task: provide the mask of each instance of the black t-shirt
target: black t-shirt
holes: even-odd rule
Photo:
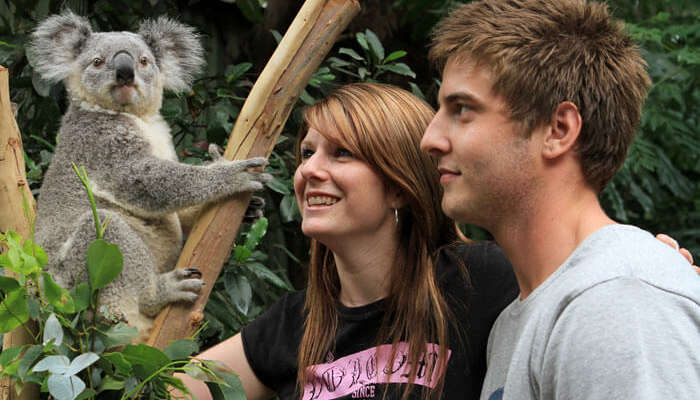
[[[486,368],[485,353],[489,331],[500,311],[514,299],[518,292],[516,281],[510,264],[498,246],[492,243],[454,245],[451,251],[442,251],[436,267],[439,285],[456,320],[450,331],[450,353],[442,398],[448,399],[478,399]],[[407,345],[401,344],[393,366],[387,366],[388,353],[380,350],[390,349],[390,344],[380,346],[377,354],[376,338],[384,313],[384,300],[360,307],[349,308],[338,303],[338,327],[335,340],[335,350],[328,354],[325,364],[315,366],[319,378],[305,389],[303,399],[321,400],[340,399],[382,399],[387,373],[392,377],[387,399],[399,399],[404,389],[400,383],[408,381],[399,373],[390,373],[409,366],[402,365],[401,350],[407,349]],[[281,399],[298,399],[296,391],[297,363],[297,351],[303,332],[303,307],[305,291],[287,294],[242,331],[243,345],[248,362],[259,380],[277,393]],[[430,382],[421,365],[418,371],[414,392],[417,396]],[[466,279],[458,268],[454,257],[462,258],[469,274]],[[422,362],[429,362],[432,348],[428,347]]]

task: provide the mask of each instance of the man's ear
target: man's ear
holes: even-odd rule
[[[559,104],[552,115],[550,125],[543,142],[542,153],[545,158],[552,159],[556,158],[564,154],[573,148],[580,133],[582,126],[582,121],[581,116],[576,105],[568,100]]]

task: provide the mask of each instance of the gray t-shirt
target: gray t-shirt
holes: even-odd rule
[[[481,395],[481,400],[522,399],[700,399],[700,279],[682,256],[647,232],[632,226],[610,224],[588,237],[555,272],[523,301],[517,299],[500,314],[490,334],[487,352],[487,372]]]

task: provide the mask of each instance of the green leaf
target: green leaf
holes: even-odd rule
[[[262,22],[263,16],[263,11],[261,6],[258,0],[236,0],[235,4],[237,5],[241,12],[250,22],[255,23],[253,24]]]
[[[171,359],[161,351],[156,348],[142,344],[137,345],[129,345],[121,352],[125,359],[131,363],[135,375],[140,379],[145,379],[169,363]]]
[[[249,258],[252,253],[252,251],[246,247],[242,245],[236,245],[234,249],[234,258],[238,264],[242,264],[243,263]]]
[[[88,308],[90,301],[90,290],[89,286],[86,282],[82,282],[69,291],[70,294],[74,301],[75,308],[75,312],[80,312]]]
[[[116,372],[121,375],[127,376],[131,375],[132,371],[132,365],[121,353],[117,352],[101,354],[103,356],[101,357],[111,362],[115,368]]]
[[[340,54],[344,54],[348,55],[354,59],[359,61],[363,61],[365,59],[353,50],[348,48],[340,48],[338,52]]]
[[[94,291],[102,288],[111,282],[121,273],[123,265],[123,260],[122,255],[117,245],[108,243],[101,238],[92,242],[87,251],[87,261],[91,291]]]
[[[229,84],[234,81],[239,80],[251,67],[252,69],[253,64],[248,62],[245,62],[238,64],[228,67],[225,73],[226,80]]]
[[[369,29],[365,29],[365,36],[372,52],[375,56],[377,61],[382,61],[385,57],[385,51],[379,39],[374,32]]]
[[[252,298],[252,288],[248,279],[243,275],[236,275],[229,270],[226,274],[224,281],[227,294],[239,312],[246,315],[248,312]]]
[[[42,353],[44,346],[42,345],[31,345],[23,355],[21,360],[17,367],[17,374],[23,379],[34,363],[39,357]]]
[[[24,345],[22,346],[14,347],[6,349],[4,347],[0,353],[0,366],[4,368],[12,362],[16,360],[28,345]]]
[[[266,183],[266,186],[270,189],[276,192],[284,195],[292,193],[291,192],[291,191],[288,184],[283,180],[278,177],[274,177],[272,180]]]
[[[296,198],[292,193],[283,197],[280,203],[280,214],[282,218],[283,222],[290,222],[295,220],[300,214],[297,203]]]
[[[199,347],[197,343],[193,340],[189,339],[181,339],[171,343],[164,349],[164,353],[172,360],[182,360],[186,359],[193,354],[199,352]]]
[[[29,320],[29,311],[27,303],[27,292],[25,288],[19,286],[18,282],[12,278],[0,276],[0,294],[2,301],[0,304],[0,333],[5,333],[13,330]]]
[[[112,326],[105,332],[101,336],[104,345],[107,350],[115,347],[132,343],[133,338],[138,334],[138,330],[134,327],[130,327],[121,322]]]
[[[409,66],[403,63],[394,63],[396,64],[391,64],[378,66],[378,69],[383,70],[387,70],[392,72],[398,74],[415,78],[416,76]]]
[[[382,62],[384,64],[388,63],[395,60],[405,56],[407,52],[402,50],[398,50],[393,52],[386,57]]]
[[[370,47],[367,41],[367,39],[364,33],[360,32],[356,33],[356,39],[357,41],[363,49],[368,50],[370,50]]]
[[[267,229],[268,225],[268,221],[266,217],[261,217],[254,222],[250,228],[246,235],[245,247],[246,247],[252,251],[256,248],[260,240],[265,236]]]
[[[43,268],[47,264],[48,260],[47,256],[45,252],[42,247],[33,242],[31,239],[26,239],[23,245],[24,252],[28,254],[33,256],[37,261],[40,267]]]
[[[249,270],[254,273],[257,277],[269,282],[278,287],[284,289],[291,291],[293,289],[290,285],[271,270],[267,267],[261,263],[253,262],[246,265]]]
[[[221,364],[206,360],[201,362],[214,373],[224,383],[212,382],[205,382],[211,392],[214,399],[217,400],[245,400],[246,398],[241,381],[235,373],[229,369],[223,369]]]
[[[112,390],[120,390],[124,388],[125,384],[125,380],[120,380],[110,375],[106,375],[100,384],[97,390],[98,394],[100,392]]]
[[[75,313],[75,304],[73,299],[70,295],[69,292],[54,282],[51,276],[48,272],[43,272],[42,274],[44,286],[44,293],[50,305],[51,305],[58,311],[62,313]]]

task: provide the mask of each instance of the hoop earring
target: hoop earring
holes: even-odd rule
[[[398,216],[398,209],[396,208],[394,208],[394,215],[395,225],[398,225],[399,221]]]

